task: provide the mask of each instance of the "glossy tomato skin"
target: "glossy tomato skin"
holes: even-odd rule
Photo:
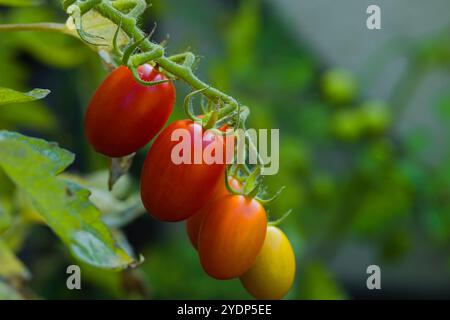
[[[227,195],[214,201],[204,209],[208,211],[205,215],[200,228],[198,239],[198,250],[202,266],[206,273],[215,278],[220,279],[230,279],[240,276],[250,268],[254,262],[263,244],[266,233],[267,220],[265,211],[261,204],[254,199],[239,195]]]
[[[97,152],[110,157],[121,157],[131,154],[146,145],[160,130],[165,124],[173,109],[176,95],[173,83],[169,82],[151,86],[145,86],[139,83],[134,79],[130,70],[123,65],[113,70],[98,88],[92,97],[86,112],[84,130],[88,140]],[[146,63],[137,69],[142,80],[149,81],[157,81],[167,79],[164,75]]]
[[[141,197],[144,205],[152,216],[163,221],[179,221],[188,218],[194,214],[208,202],[213,191],[225,169],[225,162],[207,164],[204,160],[197,164],[193,161],[196,153],[202,155],[202,149],[214,141],[216,141],[214,137],[206,138],[207,133],[203,132],[200,124],[195,123],[190,120],[180,120],[171,124],[160,133],[148,152],[141,174]],[[183,141],[189,144],[191,151],[191,164],[182,163],[177,164],[172,161],[172,149],[182,141],[178,140],[172,141],[172,133],[179,129],[186,129],[192,139]]]
[[[264,244],[253,266],[245,273],[240,277],[240,281],[248,292],[257,299],[268,300],[277,300],[282,298],[289,292],[294,280],[296,267],[295,256],[291,244],[283,232],[275,226],[268,226]]]
[[[193,247],[197,250],[198,235],[203,218],[207,210],[201,210],[186,220],[186,228],[188,236]],[[215,188],[210,197],[211,200],[204,206],[206,206],[211,202],[218,198],[225,196],[230,194],[228,190],[225,185],[225,171],[224,171]],[[241,186],[240,182],[236,179],[232,177],[228,177],[228,182],[231,188],[235,190],[240,190]]]

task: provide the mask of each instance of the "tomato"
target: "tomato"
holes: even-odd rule
[[[291,244],[283,232],[279,228],[269,225],[263,246],[253,266],[245,273],[240,277],[240,281],[248,292],[257,299],[262,299],[273,300],[283,298],[289,291],[294,281],[296,265],[294,253]]]
[[[339,110],[332,118],[331,121],[332,131],[336,137],[342,140],[348,141],[352,141],[356,140],[362,136],[363,130],[363,123],[361,120],[361,114],[356,110],[351,109]]]
[[[266,233],[266,228],[267,222],[266,213],[263,207],[257,200],[241,195],[228,195],[215,200],[205,208],[204,218],[200,228],[198,239],[198,250],[201,263],[205,271],[211,276],[218,279],[228,279],[240,276],[250,268],[254,262],[263,244]]]
[[[362,104],[359,110],[361,114],[361,121],[363,124],[365,131],[370,133],[377,134],[384,132],[389,126],[391,121],[391,116],[390,111],[388,106],[382,102],[374,101],[369,101]]]
[[[339,69],[333,69],[324,74],[322,81],[322,90],[325,96],[330,102],[339,104],[343,104],[348,103],[353,100],[356,95],[357,91],[357,85],[353,75],[348,70],[337,68]]]
[[[186,221],[186,227],[188,236],[194,248],[197,249],[197,243],[199,230],[204,216],[205,210],[201,211],[195,214]],[[230,194],[228,190],[225,185],[225,171],[224,171],[221,178],[215,188],[211,196],[211,201],[224,196]],[[238,180],[232,177],[228,177],[228,183],[234,190],[238,190],[242,187]],[[208,204],[204,205],[207,206]]]
[[[151,86],[145,86],[139,83],[134,79],[130,70],[124,66],[120,66],[112,72],[103,82],[96,91],[89,104],[85,118],[84,130],[88,140],[97,152],[110,157],[123,157],[136,151],[147,144],[160,130],[166,122],[172,111],[176,95],[172,81]],[[142,80],[149,81],[159,81],[167,78],[147,63],[138,68],[138,72]]]
[[[194,163],[196,156],[203,158],[203,150],[212,143],[220,141],[221,137],[217,136],[209,131],[203,132],[201,125],[190,120],[180,120],[173,123],[163,130],[154,142],[146,157],[141,175],[141,196],[144,205],[151,215],[160,220],[167,221],[178,221],[186,219],[196,213],[208,202],[215,187],[221,178],[225,168],[225,158],[217,163],[207,163],[203,160],[199,163]],[[172,158],[172,154],[181,143],[186,150],[190,150],[190,156],[184,153],[183,149],[179,152],[180,156],[189,158],[190,163],[175,163]],[[172,134],[178,132],[178,129],[186,129],[181,132],[187,132],[189,139],[172,140]]]

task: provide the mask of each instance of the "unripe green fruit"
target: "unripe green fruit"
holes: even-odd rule
[[[349,102],[353,100],[355,96],[357,91],[357,87],[356,82],[353,76],[349,71],[342,69],[333,69],[324,74],[322,81],[322,89],[323,93],[328,100],[333,103],[338,104],[344,104]]]
[[[378,134],[384,132],[388,127],[391,121],[391,116],[389,108],[386,104],[376,101],[368,101],[361,105],[360,110],[361,115],[360,118],[365,131],[369,133],[373,133]]]
[[[332,127],[332,131],[336,137],[343,140],[350,141],[355,140],[360,137],[363,129],[361,125],[360,113],[354,110],[343,110],[336,113],[332,119],[331,125]]]

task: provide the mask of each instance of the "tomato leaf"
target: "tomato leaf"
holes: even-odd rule
[[[56,176],[74,161],[74,155],[66,150],[59,148],[56,144],[39,139],[26,137],[17,133],[5,131],[0,131],[0,165],[15,184],[30,197],[35,208],[41,214],[45,221],[67,246],[75,257],[93,266],[108,269],[122,269],[135,264],[135,260],[119,246],[108,229],[102,221],[100,212],[88,199],[90,195],[89,191],[72,182]]]
[[[18,108],[14,103],[3,107],[0,113],[0,127],[5,130],[13,130],[18,127],[24,129],[31,129],[35,131],[48,133],[49,132],[54,132],[57,126],[57,121],[55,116],[42,101],[34,101],[23,103]]]
[[[6,200],[5,200],[0,197],[0,235],[6,230],[8,229],[11,224],[11,216],[9,211],[5,204],[6,204]]]
[[[75,39],[66,35],[73,35],[67,28],[62,28],[53,32],[41,32],[37,31],[19,32],[4,34],[5,40],[17,51],[22,51],[42,63],[49,66],[59,68],[71,68],[79,65],[86,61],[89,51],[84,45]],[[19,9],[12,11],[8,18],[8,22],[14,24],[41,23],[44,21],[55,21],[59,19],[52,10],[48,10],[45,6],[41,6],[31,9]],[[11,64],[16,64],[13,60]]]
[[[0,87],[0,105],[3,105],[13,103],[18,103],[31,101],[41,99],[46,97],[50,92],[50,90],[44,89],[34,89],[28,92],[24,93],[7,88]]]
[[[27,269],[22,263],[15,255],[9,247],[0,239],[0,262],[1,260],[0,269],[0,277],[8,278],[17,277],[21,277],[27,279],[31,276]]]
[[[111,58],[110,54],[114,49],[113,40],[117,30],[117,26],[110,20],[104,17],[96,11],[90,10],[81,17],[82,21],[81,22],[84,33],[89,35],[92,49],[101,53],[101,57],[108,63]],[[79,38],[81,38],[77,31],[77,23],[71,15],[66,22],[67,33]],[[119,30],[117,37],[117,45],[120,47],[129,44],[129,38],[123,30]]]
[[[130,192],[131,184],[130,177],[126,175],[121,178],[110,193],[107,187],[108,175],[108,171],[99,171],[89,176],[83,177],[63,173],[62,175],[65,179],[76,183],[87,189],[91,192],[90,200],[101,212],[103,221],[109,228],[118,229],[128,224],[146,212],[141,200],[140,192]]]

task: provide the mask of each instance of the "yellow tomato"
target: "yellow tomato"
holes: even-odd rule
[[[258,299],[274,300],[283,298],[287,294],[291,287],[294,280],[296,267],[295,256],[291,244],[283,232],[275,226],[268,226],[264,244],[253,266],[245,273],[240,277],[240,281],[248,292],[253,296]]]

